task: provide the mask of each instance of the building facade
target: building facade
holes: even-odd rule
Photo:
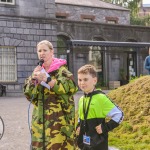
[[[56,6],[57,28],[57,32],[58,38],[74,40],[102,41],[135,42],[149,42],[150,27],[130,26],[130,17],[129,10],[118,6],[100,1],[94,0],[92,5],[92,1],[88,1],[82,0],[83,1],[56,0]],[[122,47],[118,47],[116,44],[116,47],[93,46],[89,46],[83,47],[77,46],[72,48],[73,55],[70,59],[70,69],[74,74],[77,82],[77,69],[83,65],[87,63],[91,63],[96,66],[99,77],[100,82],[104,82],[101,84],[109,86],[109,81],[126,80],[124,81],[119,81],[127,83],[132,77],[147,74],[147,72],[144,68],[144,60],[148,53],[148,47],[128,47],[130,46]]]
[[[129,10],[127,9],[97,0],[88,0],[90,1],[82,0],[78,1],[64,0],[32,0],[28,1],[18,0],[13,0],[9,1],[0,0],[0,83],[6,85],[7,89],[7,95],[16,95],[21,94],[25,79],[31,74],[38,61],[36,50],[36,44],[40,41],[46,39],[53,43],[55,51],[55,55],[61,58],[68,58],[69,53],[67,45],[67,40],[93,40],[100,41],[141,42],[150,42],[150,28],[148,27],[130,26]],[[119,69],[125,68],[125,75],[130,74],[129,71],[132,70],[137,75],[147,73],[143,66],[143,62],[148,52],[147,46],[139,49],[130,47],[131,48],[91,47],[82,48],[77,47],[73,50],[75,51],[72,62],[70,58],[68,64],[73,63],[74,64],[72,72],[76,75],[77,68],[86,63],[93,63],[97,68],[100,77],[107,82],[110,80],[119,80]],[[133,65],[129,68],[129,59],[134,59]],[[141,62],[137,65],[137,60]],[[104,53],[105,49],[109,52]]]
[[[5,84],[7,88],[7,95],[16,95],[16,93],[22,93],[22,90],[25,78],[27,78],[31,73],[33,69],[37,64],[37,60],[36,45],[40,40],[46,39],[53,42],[56,47],[56,34],[57,34],[56,30],[55,7],[55,0],[38,0],[36,1],[32,0],[28,1],[20,0],[14,0],[8,1],[0,0],[0,83]]]

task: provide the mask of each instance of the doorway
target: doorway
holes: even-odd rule
[[[138,63],[136,63],[137,59],[136,61],[136,54],[137,56],[136,52],[128,52],[127,57],[127,79],[130,80],[133,78],[137,76],[137,68],[136,64]]]

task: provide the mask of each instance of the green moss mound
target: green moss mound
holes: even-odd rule
[[[128,84],[120,87],[117,89],[111,91],[107,94],[109,98],[110,98],[123,110],[124,114],[124,119],[120,126],[112,131],[109,135],[109,144],[115,146],[121,150],[150,150],[150,76],[143,76],[139,78],[134,80]]]

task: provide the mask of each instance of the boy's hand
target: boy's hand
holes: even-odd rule
[[[76,131],[76,135],[79,135],[80,131],[80,127],[78,127]]]
[[[101,124],[95,127],[95,128],[98,134],[101,134],[102,132]]]

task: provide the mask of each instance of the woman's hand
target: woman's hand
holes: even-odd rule
[[[78,127],[76,131],[76,135],[79,135],[80,131],[80,127]]]
[[[35,78],[38,82],[39,83],[43,82],[42,81],[46,82],[47,78],[47,77],[45,73],[42,73],[38,71],[36,73],[35,71],[32,77],[33,78]]]
[[[42,68],[41,66],[37,66],[34,70],[32,75],[32,79],[36,79],[38,84],[39,84],[43,81],[46,82],[47,80],[47,78],[46,73],[41,72]],[[49,87],[53,87],[55,85],[56,81],[54,78],[53,80],[51,80],[48,84],[51,86]]]
[[[95,128],[98,134],[101,134],[102,132],[101,124],[95,127]]]
[[[37,77],[37,76],[40,72],[42,68],[41,66],[37,66],[34,70],[32,74],[32,79],[34,80],[38,80]]]
[[[37,80],[38,84],[42,82],[40,81],[42,81],[46,82],[47,78],[46,74],[41,72],[42,68],[41,66],[37,66],[34,70],[32,74],[32,79],[33,79]]]
[[[51,88],[55,85],[56,81],[56,79],[52,79],[48,84]]]

